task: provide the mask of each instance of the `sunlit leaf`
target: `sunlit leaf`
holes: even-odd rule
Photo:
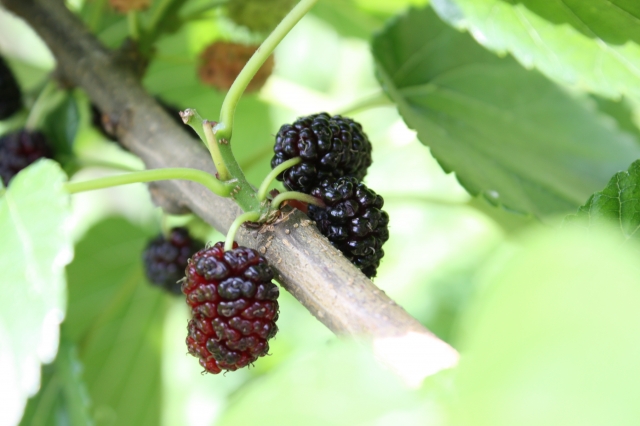
[[[30,399],[21,422],[20,426],[69,425],[92,425],[93,423],[90,413],[90,402],[86,388],[82,378],[83,367],[77,357],[76,348],[73,344],[67,341],[63,337],[58,355],[54,363],[44,367],[43,372],[42,389],[35,398]]]
[[[28,397],[36,393],[40,385],[40,364],[53,361],[58,350],[59,326],[65,315],[66,305],[64,266],[70,261],[73,253],[70,238],[68,234],[69,198],[62,185],[66,178],[58,164],[50,160],[41,160],[15,176],[6,190],[0,189],[0,375],[0,394],[3,400],[0,412],[0,424],[16,424],[20,418]]]
[[[640,277],[636,253],[610,235],[595,231],[587,235],[582,232],[532,235],[524,241],[524,247],[503,253],[483,272],[482,289],[464,321],[460,338],[462,357],[457,376],[457,403],[451,407],[455,426],[534,426],[634,425],[640,423],[640,388],[636,385],[640,380],[640,340],[633,338],[640,333]]]
[[[618,131],[599,115],[590,103],[571,95],[535,71],[527,71],[511,58],[500,58],[482,48],[467,34],[456,32],[441,21],[431,9],[413,10],[395,21],[374,40],[374,50],[380,79],[386,91],[397,104],[400,112],[409,127],[417,130],[419,139],[430,148],[432,153],[446,171],[453,171],[461,183],[472,194],[482,193],[488,200],[511,209],[543,217],[571,211],[584,202],[590,194],[602,187],[614,173],[628,166],[629,160],[640,157],[640,148],[630,136]]]
[[[526,0],[519,1],[495,0],[434,0],[433,5],[443,18],[457,27],[467,28],[479,43],[496,52],[510,52],[527,68],[535,67],[553,79],[609,97],[617,97],[623,93],[640,99],[640,3],[633,0],[574,0],[552,1]]]
[[[372,356],[354,342],[334,341],[318,350],[300,354],[288,363],[249,384],[236,394],[216,426],[263,424],[267,425],[276,424],[283,426],[294,425],[357,425],[396,424],[405,426],[430,425],[435,426],[442,425],[442,409],[433,396],[425,400],[419,392],[406,388],[399,379],[376,364]]]

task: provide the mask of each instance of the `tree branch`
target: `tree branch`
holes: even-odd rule
[[[257,249],[264,254],[277,271],[277,280],[291,293],[320,321],[337,334],[351,335],[372,342],[377,356],[412,383],[419,383],[425,376],[457,364],[458,355],[455,350],[432,334],[375,286],[323,237],[302,213],[288,210],[284,213],[280,221],[257,230],[241,230],[236,238],[240,244]],[[95,104],[116,123],[116,132],[123,145],[143,160],[148,168],[171,167],[190,167],[214,173],[213,165],[203,146],[172,121],[151,96],[144,91],[136,74],[117,61],[64,5],[61,0],[0,0],[0,4],[27,21],[47,44],[56,58],[60,74],[67,80],[84,89]],[[153,186],[154,197],[177,209],[187,207],[224,234],[241,211],[233,201],[216,196],[197,184],[181,181],[156,182]]]

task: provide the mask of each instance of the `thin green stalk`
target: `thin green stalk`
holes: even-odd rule
[[[286,161],[282,163],[275,168],[266,176],[262,182],[257,194],[258,201],[265,201],[269,187],[279,174],[283,172],[289,168],[298,164],[303,160],[299,157],[297,157]]]
[[[233,243],[235,239],[236,234],[238,230],[243,223],[249,221],[257,221],[260,217],[260,213],[255,211],[251,211],[242,214],[236,218],[230,227],[226,237],[224,247],[225,251],[231,250],[233,247]]]
[[[271,209],[277,209],[280,207],[281,203],[287,200],[296,200],[304,202],[315,205],[321,207],[326,207],[323,201],[317,198],[310,195],[295,191],[288,191],[277,195],[271,202]]]
[[[233,123],[235,110],[239,100],[251,80],[281,41],[305,14],[313,7],[317,0],[300,0],[299,2],[279,24],[261,45],[244,67],[230,88],[223,102],[220,115],[220,121],[216,127],[217,135],[220,140],[230,141],[232,136]]]
[[[104,14],[104,8],[106,4],[106,0],[96,0],[93,6],[93,9],[90,16],[88,25],[92,33],[96,33],[101,22],[102,17]]]
[[[44,87],[38,96],[30,111],[26,121],[25,128],[29,130],[34,130],[38,128],[41,122],[51,108],[59,102],[60,102],[63,96],[61,92],[56,92],[57,88],[56,83],[51,79]]]
[[[155,9],[153,14],[150,19],[147,28],[148,32],[155,32],[158,25],[163,18],[166,10],[168,9],[175,0],[160,0],[159,3]]]
[[[211,154],[215,164],[218,161],[214,156],[219,154],[227,172],[235,181],[235,186],[234,191],[230,194],[233,198],[245,212],[252,211],[258,211],[261,207],[261,202],[257,200],[256,193],[254,189],[248,181],[239,165],[235,159],[228,143],[218,143],[219,139],[215,138],[215,134],[209,123],[208,126],[214,136],[215,142],[212,147],[216,150],[215,155],[210,147]],[[188,109],[181,113],[182,120],[195,130],[205,145],[209,146],[208,138],[205,132],[205,122],[194,109]]]
[[[132,10],[127,13],[127,19],[129,34],[132,40],[138,40],[140,37],[140,33],[138,17],[137,11]]]
[[[225,181],[231,179],[231,175],[222,157],[220,146],[212,127],[212,123],[206,120],[202,124],[203,130],[209,150],[210,152],[220,180]]]
[[[136,183],[157,181],[164,180],[187,180],[199,183],[206,187],[214,193],[223,197],[228,197],[234,187],[235,182],[222,182],[218,180],[213,176],[203,171],[189,168],[162,168],[129,173],[86,181],[80,182],[70,182],[64,184],[65,189],[72,194],[80,192],[107,188],[115,186]]]

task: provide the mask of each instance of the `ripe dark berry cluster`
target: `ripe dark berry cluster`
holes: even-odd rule
[[[0,58],[0,121],[8,118],[21,109],[22,105],[21,92],[20,88],[12,72],[1,56]]]
[[[314,189],[311,194],[320,199],[326,204],[326,208],[309,205],[308,214],[311,219],[315,221],[321,233],[369,278],[374,277],[384,252],[382,246],[389,238],[388,224],[389,220],[388,214],[382,210],[384,199],[354,177],[344,177],[332,180],[328,179],[322,182],[320,186]]]
[[[326,178],[336,178],[344,176],[352,176],[362,180],[372,162],[371,152],[372,147],[360,124],[350,119],[337,115],[332,117],[325,113],[321,113],[299,118],[292,125],[286,124],[281,127],[277,135],[274,148],[275,154],[271,161],[272,169],[287,160],[297,157],[302,159],[301,163],[288,169],[277,177],[290,190],[309,193]]]
[[[223,243],[219,242],[212,247],[205,248],[194,255],[189,261],[186,271],[186,279],[182,285],[182,290],[185,294],[193,316],[188,325],[188,336],[186,340],[189,353],[198,358],[200,363],[208,372],[216,374],[224,370],[234,371],[248,365],[267,353],[269,349],[268,342],[278,331],[276,324],[279,308],[278,302],[279,288],[272,282],[273,272],[266,259],[253,249],[238,246],[234,242],[234,249],[225,252]]]
[[[53,158],[53,153],[49,143],[46,138],[42,133],[35,131],[31,132],[23,129],[0,137],[0,176],[4,185],[8,185],[11,179],[20,171],[41,158]]]
[[[180,281],[184,276],[185,267],[187,267],[189,258],[204,247],[204,243],[191,237],[187,229],[182,227],[172,228],[167,239],[163,234],[150,241],[143,252],[143,260],[146,276],[151,283],[177,295],[182,294]]]

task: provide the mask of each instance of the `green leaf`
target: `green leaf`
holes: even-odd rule
[[[406,426],[429,424],[435,426],[441,424],[442,408],[435,403],[433,395],[426,402],[418,392],[405,387],[398,378],[376,364],[371,354],[366,352],[354,342],[334,340],[316,350],[300,353],[278,368],[244,386],[233,397],[217,426],[272,424],[281,426],[350,425],[378,425],[396,424]]]
[[[357,37],[369,40],[374,31],[382,27],[384,23],[383,19],[368,13],[355,5],[353,1],[345,0],[326,0],[317,3],[312,10],[312,13],[325,21],[334,27],[339,34],[346,37]]]
[[[94,416],[98,422],[116,422],[120,424],[143,425],[159,425],[161,386],[161,334],[167,296],[146,282],[141,263],[141,254],[148,238],[145,232],[122,219],[108,219],[101,222],[89,231],[76,247],[77,257],[67,269],[69,284],[69,303],[68,318],[65,324],[65,335],[78,342],[79,355],[85,367],[84,376],[95,409]]]
[[[640,234],[636,234],[640,226],[640,161],[635,161],[627,171],[622,171],[614,175],[607,185],[604,190],[594,193],[583,206],[579,208],[577,214],[566,216],[564,225],[576,226],[591,229],[596,229],[613,225],[617,227],[624,241],[632,239],[640,242]]]
[[[628,98],[623,98],[616,100],[607,99],[593,94],[592,97],[595,101],[599,111],[603,112],[613,119],[621,130],[635,137],[636,142],[640,144],[640,104],[633,102]]]
[[[483,277],[480,287],[484,289],[477,297],[463,322],[460,338],[462,356],[456,377],[457,403],[452,406],[453,426],[534,426],[637,425],[640,421],[640,386],[640,340],[635,338],[640,332],[640,292],[637,253],[610,235],[595,231],[587,235],[583,232],[540,233],[530,235],[518,249],[503,252],[479,275]]]
[[[58,349],[59,325],[65,315],[66,306],[64,266],[70,261],[73,253],[67,222],[70,214],[69,197],[62,186],[66,178],[58,164],[50,160],[41,160],[16,175],[6,190],[0,190],[0,305],[0,390],[3,400],[0,416],[0,424],[16,424],[21,417],[27,398],[37,393],[40,383],[40,364],[53,361]]]
[[[574,0],[552,1],[526,0],[516,2],[512,0],[437,0],[432,3],[442,18],[459,28],[467,28],[479,43],[498,53],[510,52],[527,68],[535,67],[552,79],[614,99],[623,93],[640,99],[640,3],[632,0]]]
[[[419,139],[428,146],[445,171],[455,172],[459,181],[473,195],[481,193],[494,204],[501,204],[511,209],[544,217],[573,210],[591,194],[606,183],[612,174],[628,166],[628,160],[640,157],[640,149],[631,137],[616,130],[598,114],[592,104],[569,94],[536,72],[525,70],[511,58],[500,58],[482,48],[467,34],[457,32],[440,21],[431,9],[413,10],[395,21],[373,41],[374,53],[380,80],[410,128],[417,130]]]
[[[89,413],[90,402],[86,388],[81,376],[83,367],[78,358],[75,346],[63,338],[55,363],[43,369],[42,389],[37,396],[29,400],[25,413],[19,425],[26,426],[58,425],[92,425],[93,421]]]
[[[56,108],[49,112],[44,122],[43,130],[46,134],[51,142],[57,155],[71,155],[72,149],[78,129],[80,117],[77,101],[71,92],[67,92],[64,100],[57,105]]]

